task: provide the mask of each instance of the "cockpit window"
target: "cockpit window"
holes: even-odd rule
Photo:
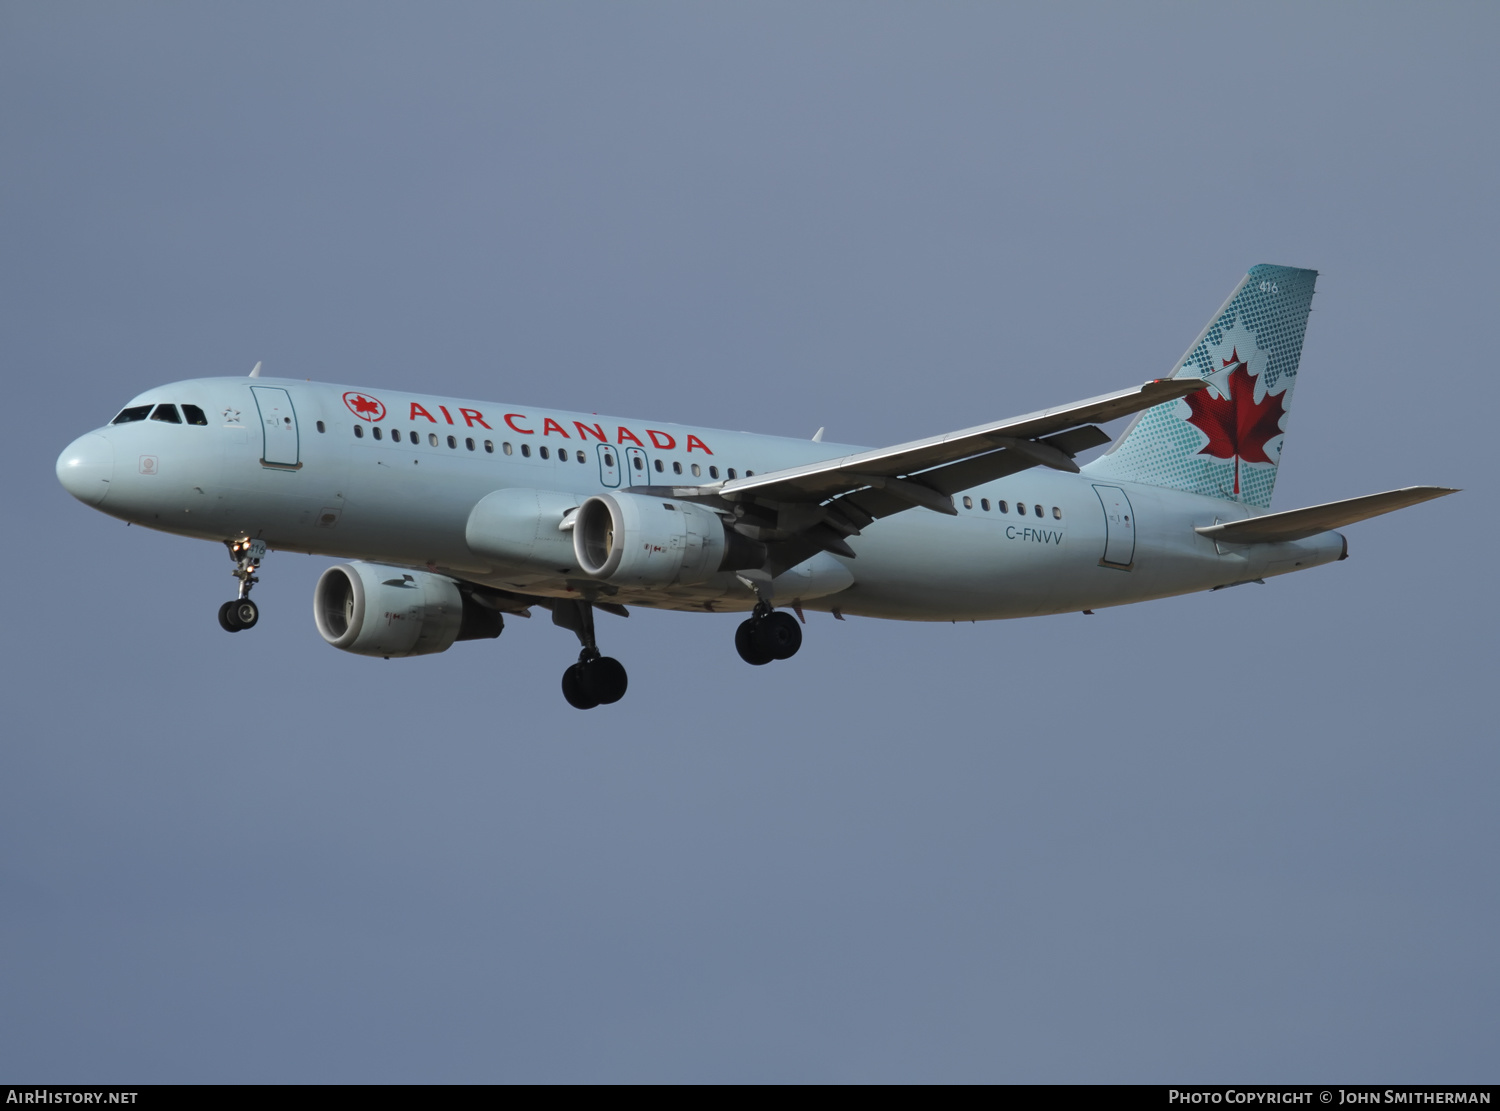
[[[158,404],[151,416],[151,420],[181,424],[181,419],[175,405],[169,404]]]
[[[116,424],[130,423],[146,419],[151,410],[151,405],[129,407],[120,412],[111,423]]]
[[[204,412],[200,407],[188,404],[182,405],[182,412],[188,424],[193,425],[206,426],[208,421]]]

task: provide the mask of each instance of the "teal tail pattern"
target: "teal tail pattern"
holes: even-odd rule
[[[1270,507],[1317,271],[1259,264],[1251,269],[1184,355],[1170,377],[1192,376],[1208,381],[1209,387],[1183,399],[1142,412],[1108,451],[1084,469],[1090,475],[1190,491],[1265,509]]]

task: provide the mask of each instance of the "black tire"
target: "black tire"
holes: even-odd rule
[[[249,629],[254,627],[258,621],[258,606],[248,598],[243,598],[230,603],[229,617],[232,622],[236,624],[239,629]]]
[[[742,659],[751,665],[758,666],[768,664],[774,658],[761,647],[757,633],[759,623],[754,619],[749,619],[738,625],[735,636],[735,647]]]
[[[612,704],[621,700],[625,694],[628,686],[628,677],[625,669],[619,661],[610,657],[598,657],[582,665],[582,687],[599,704]]]
[[[790,659],[799,650],[802,640],[801,628],[795,617],[788,613],[778,611],[770,614],[761,620],[752,634],[761,652],[774,660]]]
[[[232,608],[236,603],[232,601],[224,603],[218,610],[218,622],[224,630],[231,633],[240,631],[240,626],[234,623]]]
[[[574,707],[580,709],[590,709],[598,706],[598,701],[591,698],[583,683],[583,668],[581,664],[574,664],[566,669],[562,678],[562,688],[565,699]]]

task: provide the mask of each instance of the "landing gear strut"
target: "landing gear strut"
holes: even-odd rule
[[[799,650],[802,640],[801,628],[796,619],[784,611],[773,611],[764,601],[755,606],[752,616],[736,628],[735,645],[740,656],[748,663],[758,666],[777,660],[789,659]]]
[[[258,621],[258,607],[249,597],[252,586],[259,580],[255,573],[266,552],[265,541],[244,539],[226,542],[230,556],[236,563],[235,569],[232,573],[240,582],[238,597],[234,600],[224,603],[219,610],[218,617],[221,627],[230,633],[252,628]]]
[[[565,670],[562,680],[564,698],[575,708],[586,709],[617,702],[626,694],[628,683],[627,671],[617,659],[601,655],[595,640],[592,603],[580,600],[560,600],[553,604],[553,623],[574,631],[582,646],[578,661]]]

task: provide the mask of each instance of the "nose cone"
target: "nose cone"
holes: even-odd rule
[[[108,494],[114,471],[114,457],[113,444],[104,436],[94,432],[79,438],[69,445],[58,458],[56,466],[57,477],[64,488],[77,499],[91,506],[99,506]]]

